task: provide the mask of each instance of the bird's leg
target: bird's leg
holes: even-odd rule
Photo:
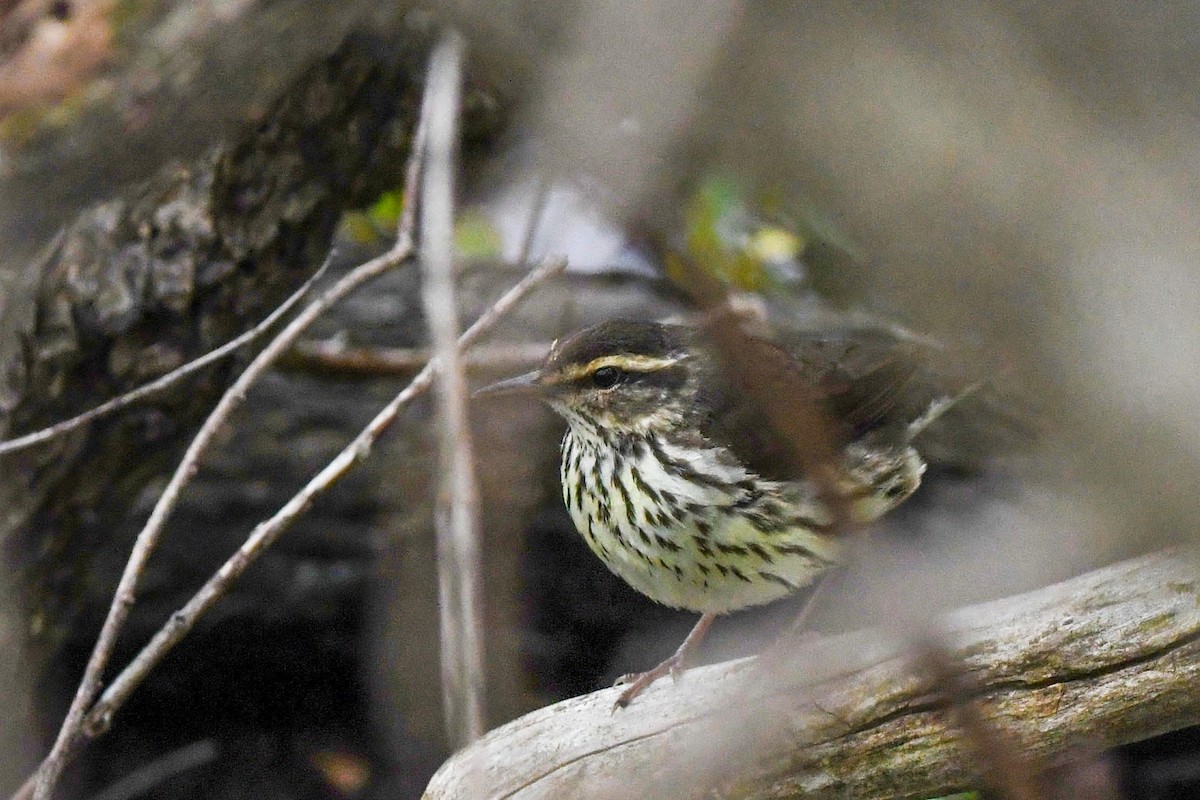
[[[676,680],[685,669],[685,659],[690,653],[705,637],[716,617],[714,613],[705,613],[700,618],[673,655],[649,671],[624,675],[617,680],[615,685],[626,687],[613,705],[624,708],[647,687],[658,679],[669,673]]]

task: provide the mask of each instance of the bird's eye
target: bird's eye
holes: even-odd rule
[[[605,366],[597,369],[592,373],[592,381],[594,386],[601,389],[608,389],[615,386],[621,381],[623,374],[619,368],[611,366]]]

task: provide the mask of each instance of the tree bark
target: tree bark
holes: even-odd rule
[[[763,671],[750,659],[689,671],[679,685],[656,685],[626,710],[610,711],[617,691],[607,690],[566,701],[517,719],[452,757],[432,779],[425,800],[456,797],[495,798],[721,797],[748,800],[771,798],[919,798],[980,786],[982,770],[973,753],[946,721],[944,699],[918,675],[911,658],[877,633],[865,631],[806,644],[785,673]],[[1191,559],[1172,551],[1120,563],[1038,591],[957,611],[946,620],[946,640],[959,659],[983,713],[1037,765],[1051,765],[1079,745],[1108,747],[1143,739],[1200,722],[1200,573]]]
[[[428,35],[418,34],[395,44],[391,61],[357,42],[312,71],[287,93],[264,125],[241,141],[218,147],[194,163],[166,169],[155,178],[81,214],[51,246],[38,265],[39,287],[33,296],[10,298],[1,328],[0,432],[15,434],[51,424],[138,385],[226,341],[265,314],[322,262],[341,211],[387,185],[388,164],[403,164],[403,137],[394,136],[415,121]],[[33,627],[45,641],[57,641],[78,597],[80,563],[64,567],[63,560],[94,551],[120,527],[146,482],[166,465],[230,379],[228,363],[128,414],[92,425],[84,432],[3,458],[5,514],[0,533],[42,624]],[[386,175],[369,175],[369,167],[380,168]]]
[[[53,424],[136,387],[229,340],[267,314],[323,262],[342,214],[398,184],[418,110],[433,27],[426,23],[403,29],[388,37],[352,37],[337,53],[315,64],[284,91],[260,125],[186,163],[174,165],[77,215],[27,271],[33,280],[10,282],[0,294],[0,439]],[[36,684],[43,713],[56,714],[54,694],[76,677],[54,659],[70,641],[89,642],[97,608],[105,607],[147,497],[234,375],[238,357],[204,370],[154,398],[48,443],[0,457],[0,533],[6,569],[0,580],[0,680],[11,706],[0,722],[1,759],[0,786],[18,776],[27,765],[7,766],[8,755],[40,750],[37,740],[39,710],[26,687]],[[498,133],[501,103],[493,98],[476,103],[463,120],[468,152]],[[181,544],[191,559],[220,557],[223,541],[210,537]],[[190,584],[149,579],[140,594],[190,592]],[[145,615],[160,622],[163,608],[150,606]]]

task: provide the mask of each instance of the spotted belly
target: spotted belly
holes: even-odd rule
[[[820,533],[831,521],[818,503],[786,497],[788,486],[766,482],[719,458],[717,451],[676,450],[663,441],[645,440],[616,449],[607,442],[592,442],[569,432],[563,443],[562,482],[565,502],[574,523],[592,551],[616,574],[638,591],[665,605],[700,612],[720,613],[774,601],[807,584],[836,561],[837,549],[833,539]]]

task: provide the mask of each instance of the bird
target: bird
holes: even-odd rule
[[[747,335],[738,357],[752,360],[781,403],[812,402],[827,420],[835,447],[836,499],[800,466],[790,443],[781,441],[762,409],[722,366],[723,354],[703,327],[618,318],[597,324],[554,343],[539,369],[476,390],[475,396],[528,395],[544,401],[568,423],[561,445],[560,474],[563,501],[577,531],[595,555],[631,587],[660,604],[701,614],[698,622],[672,656],[651,670],[624,676],[616,706],[624,707],[660,676],[681,674],[687,657],[719,615],[775,601],[811,584],[839,562],[839,532],[844,523],[873,522],[909,498],[919,487],[927,465],[913,441],[935,419],[971,389],[943,386],[929,368],[925,344],[887,330],[864,328],[802,332],[781,343]]]

